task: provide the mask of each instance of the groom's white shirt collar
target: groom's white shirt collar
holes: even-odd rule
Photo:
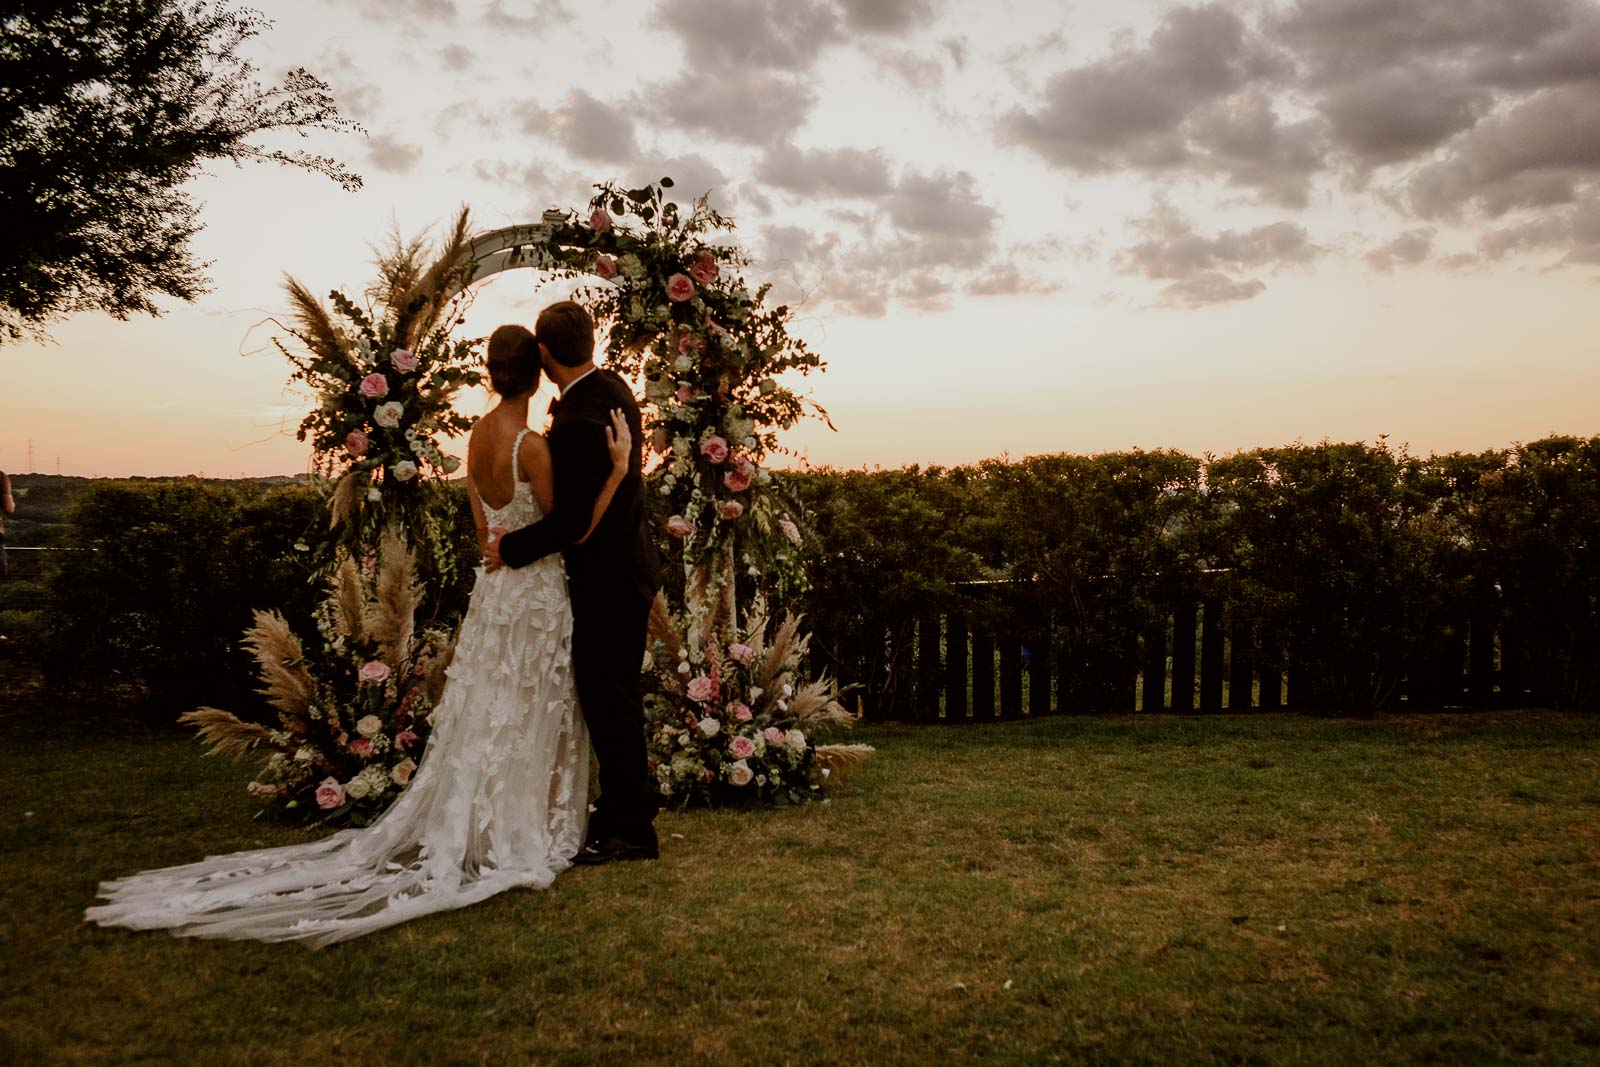
[[[561,387],[560,394],[563,398],[569,390],[576,384],[597,371],[598,366],[594,366],[583,374],[569,382],[565,386]]]

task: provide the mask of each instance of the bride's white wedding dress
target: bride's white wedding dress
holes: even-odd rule
[[[317,948],[431,913],[462,907],[514,887],[546,887],[569,864],[583,842],[587,815],[589,748],[572,678],[570,606],[561,556],[551,555],[523,569],[479,572],[425,754],[408,788],[379,819],[367,828],[344,830],[318,842],[230,854],[101,883],[99,895],[110,902],[87,909],[88,921],[138,929],[167,929],[177,935],[275,941],[299,940]],[[490,525],[512,530],[536,522],[543,513],[519,473],[512,499],[503,509],[484,507]]]

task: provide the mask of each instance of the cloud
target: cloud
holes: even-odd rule
[[[397,16],[423,21],[447,22],[454,19],[457,12],[453,0],[334,0],[358,8],[364,16],[374,20],[393,21]]]
[[[928,173],[907,171],[884,202],[884,210],[891,221],[905,234],[945,238],[957,242],[985,241],[991,236],[999,213],[979,199],[973,175],[965,171]]]
[[[471,64],[474,58],[474,53],[469,49],[459,44],[452,43],[444,47],[439,54],[441,63],[444,68],[451,71],[461,71],[467,69]]]
[[[1424,67],[1402,67],[1376,72],[1332,89],[1320,105],[1333,141],[1357,160],[1359,167],[1368,168],[1406,160],[1435,148],[1459,132],[1470,129],[1491,107],[1494,97],[1488,89],[1466,83],[1458,77]]]
[[[805,196],[865,197],[869,198],[883,196],[892,190],[889,159],[880,149],[865,150],[848,147],[834,150],[803,150],[787,144],[768,149],[755,169],[755,177],[770,187]]]
[[[911,88],[924,91],[934,91],[943,84],[945,74],[943,65],[936,56],[924,56],[909,50],[885,49],[873,51],[873,61],[879,70],[896,78]]]
[[[1430,228],[1410,230],[1384,245],[1367,252],[1362,258],[1370,268],[1381,273],[1391,273],[1398,265],[1416,265],[1426,262],[1432,250],[1435,231]]]
[[[1408,184],[1411,205],[1425,218],[1455,218],[1470,205],[1493,218],[1517,208],[1538,208],[1571,203],[1578,199],[1580,187],[1592,186],[1600,176],[1600,84],[1575,84],[1540,90],[1506,111],[1485,120],[1460,139],[1443,158],[1420,169]]]
[[[1265,284],[1257,279],[1236,280],[1218,271],[1204,271],[1168,286],[1163,290],[1160,303],[1164,306],[1194,308],[1250,300],[1266,290]]]
[[[689,68],[700,76],[720,79],[733,72],[748,70],[781,70],[795,72],[808,70],[824,49],[843,38],[836,8],[819,0],[675,0],[656,9],[656,23],[676,35],[684,47]]]
[[[711,206],[725,210],[730,209],[736,199],[729,178],[718,168],[703,156],[694,154],[648,157],[627,167],[623,172],[625,182],[630,185],[654,182],[664,176],[673,178],[674,187],[666,191],[666,199],[685,206],[701,196],[710,193]]]
[[[1025,272],[1014,263],[1006,263],[992,268],[967,284],[965,290],[968,294],[978,296],[1000,296],[1055,293],[1061,290],[1062,283]]]
[[[998,212],[981,200],[971,173],[904,171],[884,188],[887,167],[877,154],[847,149],[806,153],[815,184],[826,191],[837,187],[837,174],[829,178],[826,163],[850,157],[861,166],[861,187],[873,189],[869,210],[834,210],[827,212],[838,228],[813,229],[784,225],[764,226],[755,259],[763,271],[777,275],[780,299],[793,304],[828,305],[847,315],[881,317],[894,302],[921,310],[941,310],[959,290],[977,295],[1053,291],[1054,286],[995,259]]]
[[[421,145],[401,143],[389,135],[371,135],[368,145],[368,155],[373,165],[380,170],[392,173],[403,174],[412,172],[421,160],[422,150]]]
[[[1196,152],[1193,165],[1199,172],[1222,175],[1231,185],[1254,189],[1263,201],[1287,207],[1304,208],[1309,202],[1312,182],[1324,164],[1325,143],[1320,124],[1310,119],[1285,123],[1279,116],[1268,93],[1246,92],[1219,102],[1193,116],[1188,125]]]
[[[560,0],[536,0],[532,14],[524,16],[507,11],[503,0],[494,0],[483,18],[484,23],[492,29],[534,35],[542,34],[550,29],[573,21],[576,15]]]
[[[606,164],[632,163],[640,156],[634,120],[626,109],[606,104],[580,88],[570,91],[564,103],[554,109],[545,109],[531,101],[514,106],[513,112],[525,132],[549,137],[573,157],[583,162]]]
[[[1319,190],[1362,196],[1413,225],[1495,226],[1484,251],[1541,248],[1563,254],[1562,262],[1585,263],[1591,254],[1582,206],[1600,196],[1600,5],[1590,0],[1294,0],[1275,6],[1213,3],[1170,10],[1146,38],[1120,34],[1107,53],[1060,68],[1031,100],[1002,114],[994,127],[998,142],[1021,147],[1060,169],[1081,174],[1127,173],[1167,186],[1183,179],[1248,191],[1262,204],[1298,210],[1307,208]],[[1183,302],[1243,294],[1209,279],[1179,293]],[[1367,255],[1376,270],[1403,263],[1407,248],[1382,246]],[[1038,55],[1016,53],[1013,63],[1034,62]]]
[[[1494,58],[1522,55],[1569,28],[1585,4],[1583,0],[1300,0],[1268,18],[1267,30],[1273,38],[1294,49],[1312,85],[1339,84],[1405,64],[1468,61],[1481,65],[1504,61]]]
[[[1113,261],[1123,272],[1173,282],[1163,293],[1163,303],[1179,307],[1249,299],[1266,289],[1258,279],[1238,279],[1234,275],[1262,270],[1277,270],[1311,263],[1325,252],[1298,223],[1286,220],[1245,230],[1227,230],[1210,237],[1196,231],[1188,219],[1168,205],[1158,203],[1146,217],[1132,221],[1135,229],[1145,238],[1114,253]]]
[[[645,87],[639,95],[639,109],[656,123],[734,143],[761,146],[781,142],[806,120],[816,97],[800,79],[758,70],[736,70],[721,77],[709,78],[687,71],[674,80]]]
[[[1484,233],[1479,242],[1480,253],[1487,259],[1499,259],[1514,255],[1553,251],[1561,253],[1560,264],[1600,265],[1600,194],[1591,194],[1580,202]]]
[[[846,26],[854,31],[877,34],[908,34],[925,28],[935,20],[937,13],[936,5],[930,0],[840,0]]]
[[[354,59],[350,54],[341,50],[329,50],[318,59],[318,66],[326,77],[341,113],[361,121],[371,121],[377,117],[383,94],[380,87],[362,76]]]
[[[1031,109],[1017,108],[1000,118],[996,131],[1002,143],[1020,144],[1061,168],[1090,173],[1129,168],[1165,169],[1181,166],[1193,156],[1183,124],[1198,110],[1258,82],[1278,76],[1285,69],[1282,57],[1244,24],[1240,16],[1218,3],[1202,7],[1175,9],[1164,18],[1145,47],[1122,50],[1100,60],[1060,72],[1047,82],[1043,101]]]

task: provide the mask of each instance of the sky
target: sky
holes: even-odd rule
[[[746,276],[797,309],[794,329],[829,365],[798,385],[833,416],[789,432],[790,462],[852,467],[966,463],[994,456],[1164,448],[1215,454],[1298,441],[1387,439],[1421,453],[1494,448],[1555,433],[1600,434],[1600,3],[1595,0],[1281,0],[1183,5],[1152,0],[671,0],[594,6],[558,0],[259,0],[274,26],[248,47],[265,81],[301,65],[330,84],[342,110],[367,132],[271,142],[339,157],[366,179],[354,194],[321,176],[265,165],[209,167],[191,186],[205,226],[193,249],[209,266],[213,289],[191,306],[168,302],[160,319],[77,315],[52,326],[50,342],[0,347],[0,470],[54,472],[91,476],[289,474],[309,467],[293,429],[309,400],[285,388],[289,367],[272,345],[286,271],[318,291],[358,292],[371,280],[371,247],[390,231],[435,231],[463,203],[484,230],[586,205],[593,182],[674,179],[680,193],[709,192],[755,261]],[[532,317],[566,289],[527,270],[476,285],[466,335]],[[475,416],[490,405],[481,392],[461,402]]]

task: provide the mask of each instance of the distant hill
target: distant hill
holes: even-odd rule
[[[225,484],[243,482],[269,487],[308,483],[311,477],[305,474],[239,479],[204,478],[181,476],[151,478],[101,479],[43,474],[11,474],[18,513],[5,521],[6,544],[13,546],[47,545],[55,543],[64,532],[68,512],[76,497],[97,481],[121,481],[138,483],[195,481],[210,484]]]

